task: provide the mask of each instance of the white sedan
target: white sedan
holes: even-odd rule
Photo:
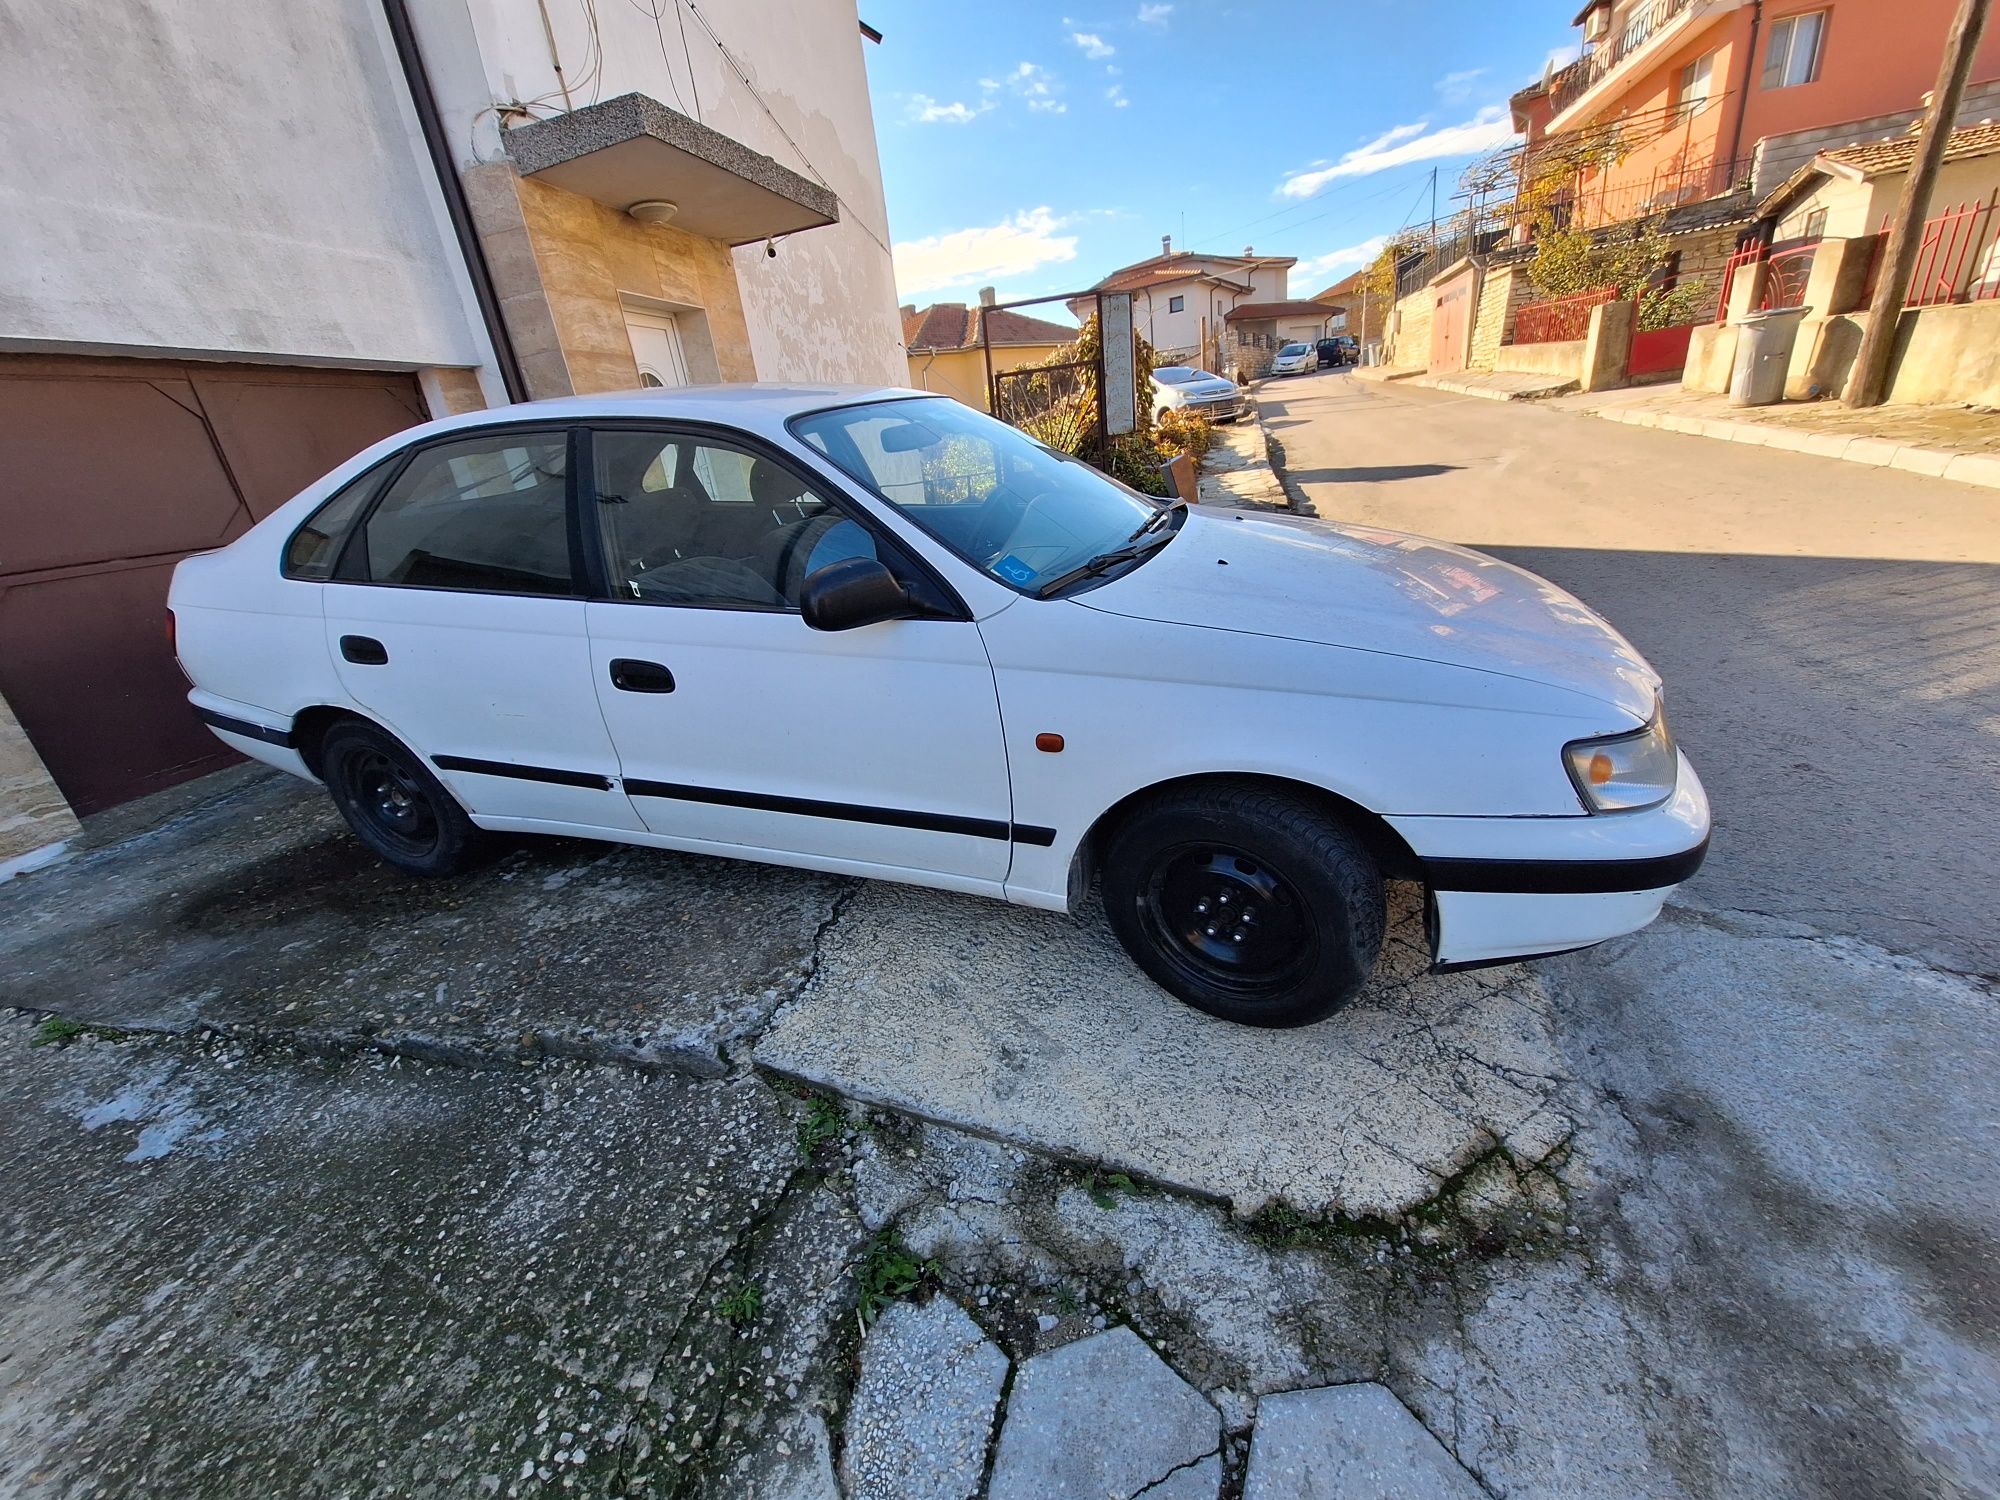
[[[1288,343],[1280,348],[1274,357],[1271,374],[1279,376],[1308,373],[1318,369],[1318,359],[1316,345],[1307,343]]]
[[[1201,369],[1185,366],[1163,366],[1153,370],[1149,378],[1157,411],[1183,409],[1203,415],[1214,421],[1235,421],[1242,413],[1242,393],[1236,383]]]
[[[1384,938],[1384,877],[1423,882],[1435,961],[1457,967],[1573,949],[1641,928],[1702,861],[1710,820],[1702,786],[1669,735],[1654,671],[1603,619],[1546,581],[1478,553],[1389,531],[1157,503],[953,400],[893,389],[734,386],[567,399],[458,417],[403,432],[352,459],[226,548],[183,561],[169,599],[192,705],[229,746],[326,786],[360,840],[403,871],[436,877],[464,868],[482,829],[588,837],[918,883],[1064,912],[1100,881],[1109,925],[1144,970],[1181,999],[1233,1022],[1290,1026],[1323,1017],[1362,987]]]

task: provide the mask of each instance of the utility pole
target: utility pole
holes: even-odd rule
[[[1846,405],[1857,408],[1880,405],[1884,398],[1901,314],[1935,181],[1991,5],[1991,0],[1960,0],[1946,39],[1940,75],[1923,120],[1912,166],[1894,214],[1861,345],[1844,398]]]
[[[1435,248],[1436,242],[1438,169],[1434,167],[1430,175],[1430,239],[1432,247]]]

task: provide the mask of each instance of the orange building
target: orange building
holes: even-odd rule
[[[1574,19],[1582,31],[1582,56],[1513,98],[1514,124],[1526,134],[1530,156],[1575,158],[1577,146],[1594,141],[1607,145],[1600,164],[1578,170],[1566,197],[1575,221],[1586,228],[1746,191],[1746,204],[1760,198],[1820,151],[1901,132],[1915,117],[1923,97],[1934,85],[1955,0],[1593,0]],[[1989,28],[1977,56],[1960,121],[1973,122],[2000,113],[2000,27]]]

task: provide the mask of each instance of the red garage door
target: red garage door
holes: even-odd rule
[[[370,443],[427,417],[412,375],[233,365],[23,356],[0,358],[0,688],[59,786],[79,813],[93,812],[234,760],[194,718],[166,642],[163,611],[171,569],[182,555],[226,543],[320,475]]]

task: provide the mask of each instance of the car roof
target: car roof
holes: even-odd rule
[[[570,422],[595,418],[647,418],[703,421],[766,430],[801,414],[880,400],[928,397],[941,400],[937,393],[884,385],[744,382],[740,383],[647,388],[553,398],[488,408],[435,421],[424,428],[425,434],[511,422],[536,421]]]

